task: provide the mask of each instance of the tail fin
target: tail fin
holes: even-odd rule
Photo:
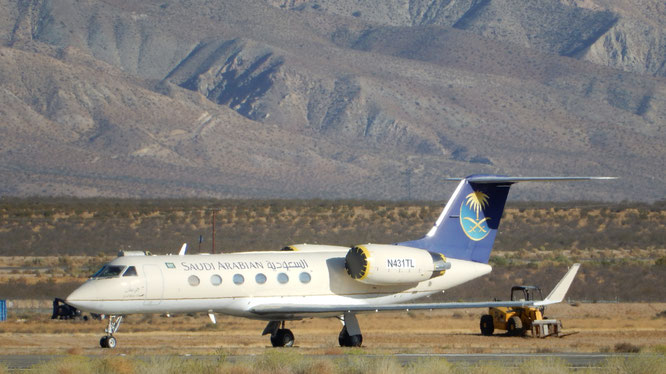
[[[527,181],[559,181],[609,179],[614,179],[609,177],[554,177],[550,178],[530,177],[512,177],[493,175],[472,175],[461,180],[458,186],[431,230],[421,239],[395,244],[424,249],[443,254],[447,257],[483,263],[488,262],[510,187],[513,183]]]

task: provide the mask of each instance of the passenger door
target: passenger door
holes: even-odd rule
[[[146,286],[145,298],[144,305],[157,305],[161,303],[163,295],[164,285],[163,277],[162,272],[160,267],[156,265],[143,265],[143,270],[145,278]]]

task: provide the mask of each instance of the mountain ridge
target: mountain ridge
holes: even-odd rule
[[[576,2],[540,1],[522,10],[516,2],[435,1],[367,2],[367,10],[350,1],[231,1],[219,4],[200,1],[22,1],[0,3],[6,17],[0,19],[0,78],[1,146],[2,194],[143,197],[209,196],[222,198],[237,197],[416,199],[442,200],[451,192],[441,187],[441,178],[481,172],[520,175],[614,175],[622,179],[587,189],[561,185],[521,186],[516,198],[654,200],[664,198],[666,79],[657,65],[664,23],[642,11],[617,10],[620,0]],[[634,58],[646,66],[642,71],[598,49],[603,39],[625,32],[613,48],[650,51],[650,59]],[[574,46],[589,38],[581,34],[574,42],[549,31],[562,29],[567,24],[604,32],[579,51]],[[553,40],[545,47],[515,43],[510,35],[536,35],[549,34]],[[538,19],[526,20],[545,9],[557,10],[556,23],[539,28]],[[619,30],[621,25],[646,19],[648,29]],[[644,30],[652,30],[644,44],[634,44]],[[409,12],[425,21],[415,25],[407,21]],[[560,53],[556,45],[570,45],[565,50],[576,53]],[[508,32],[489,35],[490,17],[493,29]]]

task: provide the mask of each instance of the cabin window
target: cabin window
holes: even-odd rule
[[[262,273],[258,273],[255,277],[256,282],[259,284],[263,284],[267,281],[267,277]]]
[[[218,286],[222,283],[222,279],[220,275],[215,274],[211,276],[210,280],[212,285],[217,286]]]
[[[188,278],[188,283],[192,286],[198,286],[200,283],[200,278],[195,275],[190,275]]]
[[[99,279],[102,278],[111,278],[120,276],[120,275],[126,267],[125,266],[109,265],[105,265],[92,276],[91,278]]]
[[[124,277],[129,276],[136,276],[138,275],[136,270],[135,266],[129,266],[125,272],[124,272],[122,276]]]
[[[289,278],[287,274],[285,273],[279,273],[277,277],[278,282],[282,284],[284,284],[288,282],[289,280]]]
[[[243,284],[244,283],[244,279],[243,275],[239,274],[235,274],[233,277],[233,280],[234,284],[239,285]]]
[[[310,282],[311,281],[311,277],[309,273],[305,272],[303,272],[299,274],[299,280],[303,283],[305,284]]]

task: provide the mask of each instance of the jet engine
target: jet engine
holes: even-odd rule
[[[367,244],[353,247],[349,250],[346,256],[345,267],[349,275],[354,279],[367,284],[378,285],[393,285],[419,282],[443,275],[445,271],[450,268],[450,264],[442,254],[431,252],[421,249],[409,247],[392,245]]]

